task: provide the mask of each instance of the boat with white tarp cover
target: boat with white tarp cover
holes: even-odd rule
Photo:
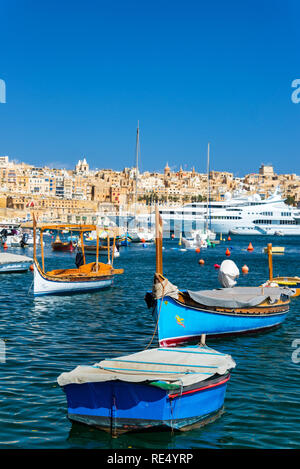
[[[155,348],[124,356],[104,360],[92,366],[78,366],[70,372],[61,373],[57,381],[66,393],[68,406],[68,416],[70,420],[94,426],[115,435],[134,430],[167,428],[171,429],[186,430],[192,427],[206,424],[219,416],[223,407],[227,383],[230,377],[229,370],[235,367],[235,363],[231,356],[216,351],[204,345],[184,348]]]
[[[19,272],[28,271],[33,262],[33,259],[29,257],[21,255],[18,255],[10,253],[0,253],[0,273]]]

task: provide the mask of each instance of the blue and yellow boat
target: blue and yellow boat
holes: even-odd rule
[[[145,297],[146,302],[152,312],[157,328],[159,344],[163,346],[173,346],[191,341],[198,341],[203,335],[220,336],[260,331],[277,326],[284,320],[289,310],[291,292],[287,288],[273,287],[235,287],[235,279],[238,275],[239,271],[233,262],[229,260],[223,261],[219,273],[219,278],[224,288],[211,290],[189,291],[179,291],[177,287],[171,284],[162,274],[162,239],[158,238],[156,244],[156,272],[152,292],[148,292]],[[226,271],[228,265],[233,271]]]

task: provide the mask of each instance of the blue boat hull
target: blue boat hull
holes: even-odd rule
[[[118,381],[101,382],[78,384],[69,384],[64,387],[68,403],[68,416],[70,420],[93,426],[111,433],[115,436],[124,432],[151,429],[166,429],[185,430],[191,427],[204,425],[217,418],[222,411],[224,403],[226,388],[230,376],[228,372],[226,375],[211,378],[178,393],[151,385]]]
[[[24,272],[28,271],[31,265],[32,265],[32,261],[25,261],[23,262],[13,262],[5,264],[0,265],[0,273],[11,273]]]
[[[254,311],[249,310],[245,313],[238,312],[234,310],[226,312],[224,312],[194,308],[183,304],[169,297],[164,297],[163,301],[157,299],[153,312],[155,322],[158,322],[158,336],[160,346],[165,346],[176,345],[187,342],[197,340],[204,334],[216,336],[230,334],[241,334],[247,332],[262,330],[277,326],[284,321],[289,309],[289,305],[279,308],[273,308],[273,312],[267,312],[267,309],[260,308],[260,313],[257,312],[257,308],[253,308]]]

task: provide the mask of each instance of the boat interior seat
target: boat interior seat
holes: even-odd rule
[[[96,270],[96,262],[91,262],[93,263],[84,264],[78,268],[64,269],[59,269],[46,272],[47,275],[52,276],[59,276],[86,275],[90,273],[96,273],[103,274],[104,271],[111,272],[111,266],[107,264],[102,263],[98,263],[98,272]]]

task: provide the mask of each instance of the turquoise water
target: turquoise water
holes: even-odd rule
[[[134,246],[121,249],[121,256],[115,260],[115,267],[126,269],[124,275],[115,277],[114,287],[106,291],[68,296],[48,296],[34,298],[29,291],[33,278],[33,273],[1,275],[0,339],[6,342],[6,362],[0,364],[0,448],[101,448],[106,449],[129,448],[171,449],[210,448],[300,448],[300,442],[300,364],[292,362],[293,341],[300,338],[300,297],[292,300],[289,314],[283,325],[272,331],[225,339],[210,339],[206,343],[217,350],[231,354],[237,364],[227,388],[224,413],[219,419],[203,428],[182,433],[161,432],[126,434],[115,440],[103,432],[69,422],[66,416],[66,399],[56,380],[61,371],[69,371],[79,364],[94,364],[102,359],[143,350],[150,342],[154,329],[154,323],[143,299],[146,291],[151,289],[155,263],[155,247]],[[164,242],[164,272],[171,282],[181,288],[200,289],[218,287],[217,274],[213,266],[222,262],[227,246],[232,248],[231,259],[235,261],[240,269],[246,263],[250,274],[240,277],[238,285],[257,285],[269,278],[267,256],[261,252],[267,242],[285,246],[285,255],[273,256],[274,274],[300,275],[300,240],[295,237],[271,238],[255,237],[249,238],[233,236],[231,240],[199,253],[177,251],[178,240]],[[75,253],[54,253],[46,246],[46,270],[74,264]],[[255,252],[246,252],[250,240]],[[203,266],[198,265],[199,258],[206,260]],[[32,255],[32,249],[26,248],[27,255]],[[158,346],[156,336],[151,346]]]

